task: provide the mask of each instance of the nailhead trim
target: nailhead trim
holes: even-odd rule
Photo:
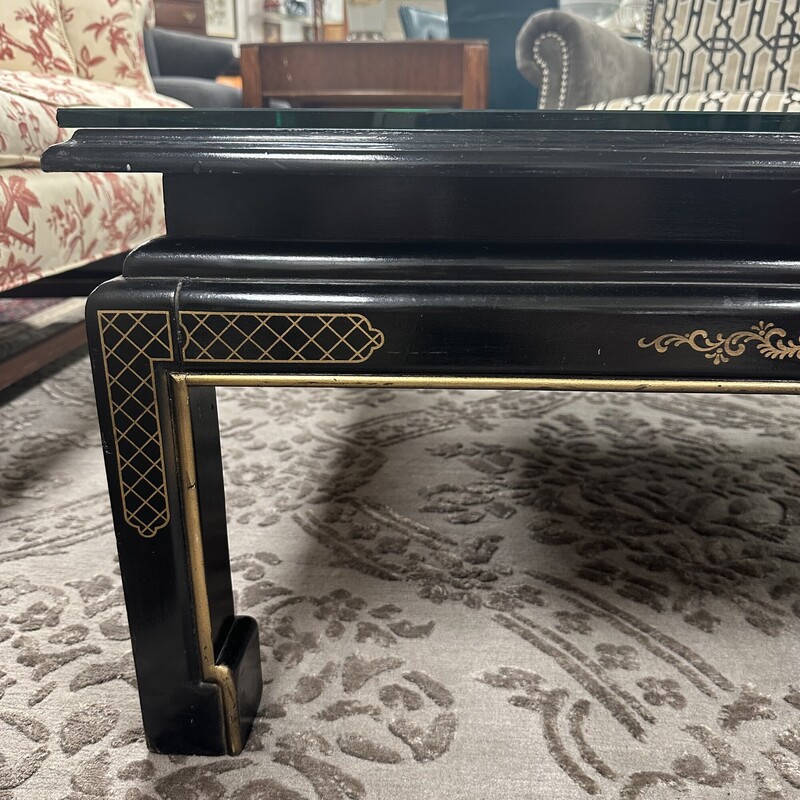
[[[542,72],[542,82],[540,94],[540,108],[545,105],[550,85],[550,69],[540,50],[540,43],[546,39],[553,39],[559,44],[562,53],[561,70],[561,81],[557,109],[561,110],[565,107],[569,75],[569,50],[566,40],[557,32],[547,32],[536,38],[533,48],[533,59]]]

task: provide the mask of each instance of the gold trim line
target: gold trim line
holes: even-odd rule
[[[219,686],[229,752],[236,756],[243,748],[236,686],[230,668],[216,663],[205,569],[189,396],[189,386],[363,387],[485,389],[508,389],[574,391],[693,392],[800,394],[800,381],[780,381],[681,379],[634,379],[518,377],[351,375],[258,375],[169,373],[173,401],[175,430],[180,461],[179,480],[197,636],[203,681]]]
[[[201,668],[204,681],[218,685],[225,722],[229,753],[235,756],[243,750],[237,692],[230,668],[216,663],[207,586],[197,485],[196,465],[190,411],[189,382],[180,374],[171,374],[174,407],[175,427],[180,463],[179,475],[181,499],[184,512],[184,526]]]
[[[732,379],[727,380],[689,379],[623,378],[618,379],[567,377],[536,377],[434,376],[281,374],[277,375],[172,373],[174,378],[183,380],[189,385],[243,387],[271,386],[276,387],[328,387],[403,388],[498,389],[576,391],[673,392],[712,393],[800,394],[800,381]]]

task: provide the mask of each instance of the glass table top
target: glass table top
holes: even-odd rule
[[[800,133],[800,114],[795,113],[602,111],[442,111],[398,110],[212,109],[94,109],[72,108],[58,110],[58,123],[65,128],[294,129],[405,130],[576,130],[723,132]]]

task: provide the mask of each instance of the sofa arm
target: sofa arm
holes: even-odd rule
[[[216,39],[158,28],[153,28],[152,37],[157,56],[159,74],[163,76],[184,76],[213,79],[222,73],[234,60],[233,48],[230,43]]]
[[[158,93],[181,101],[195,108],[240,108],[242,104],[242,90],[231,85],[219,84],[207,79],[181,76],[161,76],[153,78],[155,88]]]
[[[650,53],[588,20],[561,11],[542,11],[530,17],[519,32],[516,44],[517,67],[525,78],[540,89],[539,108],[544,109],[568,109],[620,97],[632,97],[651,93],[652,61]]]

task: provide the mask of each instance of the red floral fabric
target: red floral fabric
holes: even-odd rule
[[[154,93],[97,81],[90,81],[72,76],[43,76],[22,72],[0,70],[0,157],[0,167],[37,164],[42,152],[51,145],[68,138],[70,132],[59,128],[56,122],[56,112],[58,108],[77,106],[121,107],[183,107],[182,103]]]
[[[151,12],[151,0],[60,0],[64,26],[74,56],[75,70],[79,77],[152,91],[154,88],[145,57],[142,32]]]
[[[41,74],[75,74],[74,60],[63,23],[59,0],[0,0],[0,69],[25,70]]]
[[[129,250],[149,238],[164,234],[163,204],[160,176],[151,174],[61,173],[44,173],[35,168],[0,169],[0,293],[45,276],[65,271],[89,262]]]
[[[142,29],[152,11],[152,0],[0,0],[0,168],[0,216],[0,292],[131,249],[140,243],[164,232],[161,177],[153,174],[92,174],[44,173],[36,166],[43,149],[68,137],[70,132],[57,128],[56,108],[74,106],[129,107],[182,107],[183,103],[155,94],[143,52]]]

